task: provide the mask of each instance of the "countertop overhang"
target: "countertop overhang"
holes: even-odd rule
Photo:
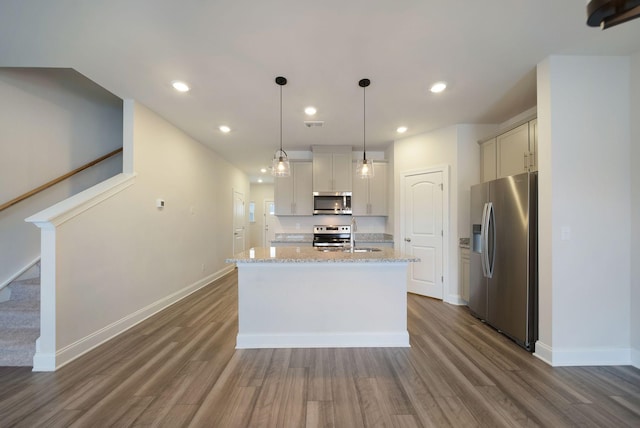
[[[390,248],[380,248],[380,251],[364,252],[334,251],[323,252],[314,247],[295,247],[255,247],[240,253],[231,258],[226,259],[226,263],[396,263],[419,262],[420,259],[400,252]]]

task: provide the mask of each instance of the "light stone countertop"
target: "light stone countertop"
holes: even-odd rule
[[[320,251],[314,247],[259,247],[253,248],[238,254],[232,258],[225,259],[227,263],[351,263],[374,262],[392,263],[409,262],[420,262],[419,258],[413,257],[402,253],[391,248],[380,248],[381,251],[367,252],[331,251],[326,252]]]
[[[275,233],[275,239],[270,242],[280,244],[290,244],[294,245],[300,243],[300,244],[313,242],[313,233]],[[368,243],[372,244],[377,243],[389,243],[393,244],[393,236],[385,233],[360,233],[356,232],[354,238],[356,242],[363,243]]]

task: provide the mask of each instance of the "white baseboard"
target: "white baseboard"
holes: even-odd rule
[[[553,348],[537,340],[535,347],[535,351],[534,356],[554,367],[569,366],[599,366],[622,365],[628,365],[632,364],[632,350],[628,348]]]
[[[540,341],[536,341],[535,346],[535,351],[532,355],[552,366],[552,361],[553,353],[551,347],[545,344]]]
[[[58,369],[93,349],[136,325],[160,311],[183,299],[189,295],[232,271],[236,266],[230,265],[196,282],[129,315],[63,348],[56,351],[55,355],[47,353],[38,352],[37,347],[34,359],[34,371],[54,371]]]
[[[329,333],[271,334],[237,334],[237,340],[236,349],[284,348],[317,348],[321,347],[332,348],[359,347],[410,347],[408,332],[388,333],[390,332],[370,333]]]
[[[631,348],[631,365],[632,365],[637,368],[640,369],[640,349]]]
[[[446,296],[444,300],[445,303],[447,303],[458,306],[465,306],[469,303],[467,301],[463,299],[460,295],[455,295],[449,294],[451,295]]]

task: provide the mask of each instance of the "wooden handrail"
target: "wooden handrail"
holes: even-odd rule
[[[0,206],[0,212],[32,196],[55,185],[64,180],[111,157],[123,151],[123,148],[119,148],[86,164],[42,185],[20,196],[1,205]]]

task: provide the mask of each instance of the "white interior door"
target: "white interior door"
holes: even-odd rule
[[[409,263],[408,291],[418,294],[439,299],[443,299],[443,175],[441,171],[406,176],[404,182],[404,252],[421,259],[421,262]]]
[[[275,232],[276,228],[275,225],[276,221],[275,210],[275,205],[273,200],[265,200],[264,205],[264,222],[263,245],[265,247],[270,247],[271,243],[275,238]]]
[[[244,196],[241,192],[234,191],[233,194],[233,245],[233,253],[236,254],[244,251],[245,247],[245,207]]]

